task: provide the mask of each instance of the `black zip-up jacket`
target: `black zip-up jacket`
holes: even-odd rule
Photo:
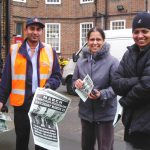
[[[131,46],[130,46],[124,55],[121,61],[117,71],[115,73],[113,77],[112,84],[112,86],[115,92],[122,97],[119,102],[123,107],[124,109],[123,116],[122,120],[128,135],[130,136],[132,132],[133,133],[141,133],[148,134],[149,136],[149,143],[150,141],[150,123],[149,119],[150,113],[150,45],[146,46],[143,50],[139,51],[141,50],[135,44]]]
[[[117,71],[115,73],[113,77],[112,86],[114,90],[118,95],[123,96],[123,97],[120,101],[121,105],[125,107],[135,107],[147,104],[150,104],[150,45],[146,47],[145,48],[143,51],[140,51],[138,47],[135,45],[130,46],[132,47],[128,47],[128,50],[124,55],[121,61]]]

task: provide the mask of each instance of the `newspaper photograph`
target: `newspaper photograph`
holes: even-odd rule
[[[5,131],[9,131],[13,128],[12,125],[12,121],[9,115],[5,113],[0,112],[0,133],[7,132]]]
[[[51,150],[60,150],[59,136],[59,132],[57,124],[59,122],[63,119],[66,113],[68,108],[71,101],[70,99],[63,95],[57,92],[50,89],[41,88],[37,88],[28,114],[30,119],[31,128],[33,136],[34,142],[35,144],[40,146],[46,149]]]
[[[89,75],[87,74],[85,78],[83,79],[84,85],[83,83],[83,88],[81,89],[75,89],[75,91],[84,102],[87,100],[88,96],[88,94],[92,91],[93,87],[94,87],[93,82]]]

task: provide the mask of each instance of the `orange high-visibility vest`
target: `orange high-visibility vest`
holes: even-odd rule
[[[25,57],[19,53],[18,54],[19,47],[20,49],[21,44],[13,44],[11,47],[10,51],[11,57],[11,63],[12,81],[12,89],[10,95],[10,104],[13,106],[19,106],[23,105],[25,96],[25,92],[26,72],[27,61],[26,57]],[[52,71],[53,63],[53,51],[50,45],[45,44],[43,43],[44,46],[45,47],[40,50],[39,64],[40,80],[40,87],[43,87],[50,76]]]

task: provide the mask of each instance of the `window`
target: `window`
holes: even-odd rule
[[[118,1],[116,2],[122,1],[126,1],[124,0],[112,0],[111,1],[115,2]]]
[[[80,0],[81,5],[83,3],[91,3],[95,1],[93,0]]]
[[[18,36],[23,37],[23,24],[24,23],[18,22],[16,24],[16,30],[15,28],[16,34],[15,32],[16,36]]]
[[[12,0],[18,2],[22,2],[26,3],[26,0]]]
[[[61,4],[61,0],[45,0],[45,3],[48,4]]]
[[[114,20],[116,21],[111,21],[110,24],[110,29],[112,30],[123,29],[127,28],[125,26],[126,23],[125,20]]]
[[[52,44],[50,45],[55,49],[57,53],[60,53],[60,24],[58,23],[46,23],[45,34],[46,43],[48,44]]]
[[[88,22],[86,23],[81,23],[80,26],[80,47],[82,47],[84,45],[87,40],[87,34],[89,30],[93,27],[93,22]]]

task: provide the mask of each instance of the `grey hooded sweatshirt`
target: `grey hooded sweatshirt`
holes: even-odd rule
[[[91,54],[89,49],[84,49],[83,54],[79,59],[77,62],[74,72],[73,77],[73,84],[79,77],[82,81],[87,74],[91,77],[91,78],[94,84],[94,88],[99,90],[101,94],[101,95],[98,99],[94,100],[88,99],[84,103],[80,98],[79,107],[79,117],[90,122],[112,121],[114,118],[116,111],[117,106],[116,95],[110,85],[111,83],[112,77],[114,73],[117,68],[119,63],[117,59],[110,55],[110,45],[106,42],[101,49],[96,54],[92,55]]]

